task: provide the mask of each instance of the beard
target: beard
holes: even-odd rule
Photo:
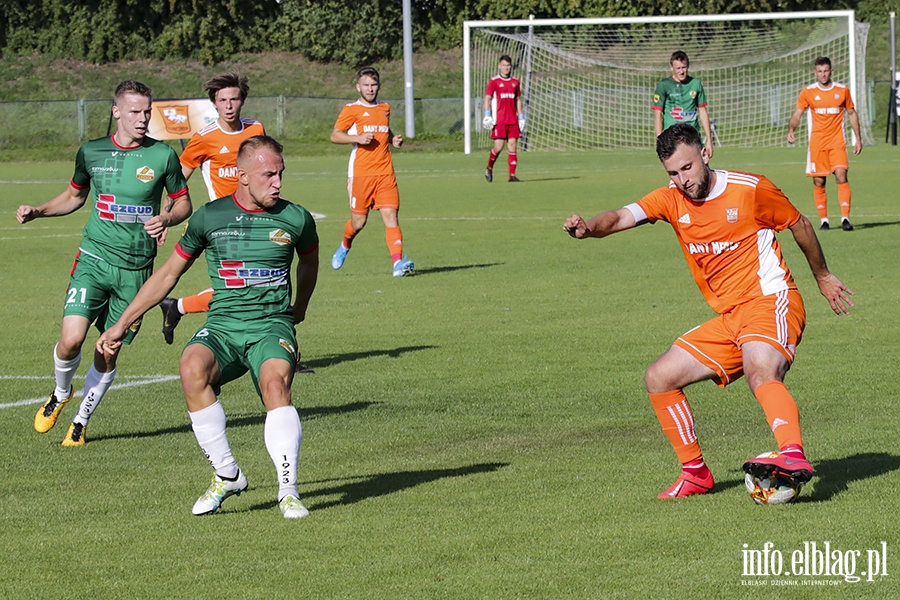
[[[682,192],[689,198],[693,200],[705,199],[709,192],[710,182],[710,169],[707,167],[704,171],[703,175],[696,181],[696,183],[690,191],[682,188]]]

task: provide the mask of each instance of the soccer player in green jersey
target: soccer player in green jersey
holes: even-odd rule
[[[713,152],[713,142],[705,92],[699,79],[689,76],[689,57],[684,51],[675,51],[670,58],[670,68],[673,75],[661,81],[656,88],[651,106],[653,110],[655,132],[657,137],[666,129],[677,123],[688,123],[699,130],[701,124],[705,135],[705,146],[711,159]]]
[[[37,218],[68,215],[82,207],[90,196],[92,206],[67,289],[61,335],[54,349],[55,389],[35,416],[34,426],[38,432],[45,433],[54,426],[63,407],[74,395],[73,379],[82,359],[81,350],[91,323],[102,331],[115,322],[151,273],[158,243],[166,228],[187,220],[192,210],[187,185],[176,153],[171,147],[146,136],[151,113],[152,91],[138,81],[123,81],[116,88],[112,115],[117,121],[117,131],[111,136],[90,141],[82,145],[77,154],[74,174],[66,190],[40,206],[21,205],[17,210],[18,222],[26,223]],[[84,446],[86,428],[90,418],[115,378],[118,351],[96,354],[86,377],[81,405],[63,441],[64,446]],[[133,322],[123,342],[130,343],[141,327],[139,320]],[[169,211],[160,213],[161,197],[164,191],[168,194]]]
[[[217,395],[222,385],[249,372],[267,411],[264,428],[264,442],[277,471],[279,508],[285,518],[301,518],[309,514],[297,495],[297,473],[302,430],[298,413],[292,403],[291,388],[298,353],[294,325],[303,321],[318,278],[318,238],[314,220],[306,209],[281,198],[283,165],[282,146],[269,136],[254,136],[242,142],[237,155],[238,187],[232,198],[223,198],[200,207],[190,220],[187,229],[169,259],[144,285],[117,322],[97,340],[98,352],[115,352],[132,322],[159,303],[204,250],[214,292],[206,323],[193,335],[181,357],[180,374],[193,430],[198,443],[214,469],[213,482],[191,509],[194,515],[215,513],[227,497],[246,491],[248,483],[231,452],[226,433],[226,415]],[[290,271],[295,254],[299,260],[296,269],[296,294],[293,304]]]

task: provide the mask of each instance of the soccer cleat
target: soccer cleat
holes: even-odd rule
[[[297,362],[294,370],[295,374],[311,374],[315,373],[314,369],[313,369],[304,363]]]
[[[520,179],[514,175],[510,175],[509,178],[509,182],[512,183],[522,183],[522,180]]]
[[[291,495],[286,495],[279,503],[279,507],[284,518],[291,519],[298,519],[308,516],[309,512],[307,508],[303,505],[299,499]]]
[[[183,315],[178,311],[178,300],[171,298],[164,298],[159,305],[163,314],[163,319],[162,332],[166,343],[170,345],[173,343],[174,335],[174,331]]]
[[[830,225],[828,221],[824,219],[821,223],[820,227],[820,231],[826,231],[830,230]]]
[[[63,408],[66,404],[74,395],[74,387],[72,387],[67,398],[61,400],[57,399],[54,391],[36,414],[34,421],[34,429],[40,433],[45,433],[54,427]]]
[[[235,481],[223,480],[215,474],[211,484],[204,494],[196,501],[192,509],[192,514],[197,516],[215,513],[220,507],[223,501],[227,498],[233,495],[239,495],[248,488],[248,482],[243,472],[239,470],[238,475]]]
[[[492,174],[492,169],[490,168],[486,168],[484,174],[485,178],[488,183],[491,183],[493,179]]]
[[[658,495],[658,499],[672,499],[686,497],[692,495],[707,493],[713,489],[714,483],[714,479],[711,473],[706,477],[700,478],[683,471],[675,482],[675,483],[662,493]]]
[[[401,277],[413,274],[414,270],[414,265],[413,261],[407,259],[407,257],[405,257],[394,264],[393,271],[393,277]]]
[[[742,468],[745,472],[758,479],[770,478],[774,476],[788,479],[797,484],[806,484],[812,477],[813,469],[809,462],[804,458],[791,457],[779,452],[771,452],[745,461]]]
[[[842,220],[841,228],[845,231],[851,231],[855,228],[853,227],[848,218],[847,220],[846,218]]]
[[[332,266],[335,271],[341,268],[349,251],[349,248],[346,248],[342,243],[339,247],[334,254],[332,258]]]
[[[86,426],[76,422],[72,422],[69,427],[65,437],[62,441],[62,446],[67,447],[71,447],[84,446],[86,443]]]

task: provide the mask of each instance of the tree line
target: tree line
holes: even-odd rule
[[[299,52],[310,60],[355,66],[398,58],[402,55],[402,0],[0,0],[0,51],[4,56],[37,53],[59,58],[74,58],[99,64],[131,59],[186,58],[213,64],[239,53],[274,51]],[[416,49],[446,49],[462,45],[462,23],[467,20],[542,18],[610,17],[698,14],[720,14],[855,9],[860,20],[885,19],[889,10],[897,10],[898,0],[455,0],[412,0],[413,33]]]

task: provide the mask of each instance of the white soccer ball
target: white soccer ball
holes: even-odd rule
[[[777,476],[758,478],[748,473],[745,477],[745,486],[752,500],[759,505],[775,505],[788,503],[794,501],[799,494],[803,485],[787,478]],[[758,456],[758,458],[767,457],[773,453],[765,453]]]

